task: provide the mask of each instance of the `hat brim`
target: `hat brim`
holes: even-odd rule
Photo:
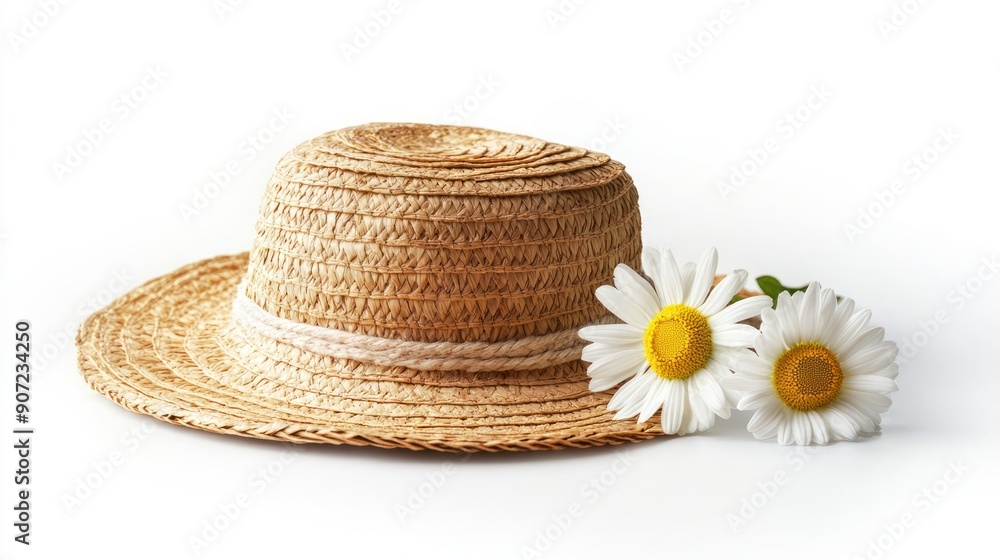
[[[634,420],[615,421],[606,407],[612,392],[591,393],[584,363],[578,361],[533,371],[473,373],[453,371],[417,371],[404,368],[385,368],[316,354],[280,343],[241,340],[229,321],[231,302],[246,269],[249,256],[245,253],[200,261],[146,283],[88,318],[77,334],[79,364],[84,379],[95,390],[128,409],[173,423],[213,432],[280,441],[360,445],[451,451],[541,450],[619,444],[663,435],[656,417],[638,426]]]

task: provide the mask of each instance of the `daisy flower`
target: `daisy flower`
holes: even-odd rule
[[[636,417],[641,424],[661,410],[660,423],[665,433],[678,435],[705,430],[714,424],[716,416],[728,419],[735,395],[724,390],[720,382],[731,375],[730,369],[736,358],[750,353],[748,347],[758,333],[757,329],[739,322],[757,315],[772,303],[768,296],[754,296],[729,304],[747,281],[747,271],[737,270],[728,275],[713,288],[718,256],[714,247],[706,252],[699,263],[678,266],[671,252],[645,248],[642,255],[643,269],[652,282],[622,263],[614,270],[614,286],[600,286],[595,293],[606,308],[625,323],[583,327],[578,334],[591,343],[584,348],[582,359],[589,362],[590,390],[603,392],[626,380],[609,402],[608,409],[616,411],[615,420]]]
[[[780,294],[775,310],[765,309],[761,315],[761,331],[753,343],[757,355],[738,359],[735,375],[726,380],[727,387],[742,394],[737,406],[741,410],[756,410],[747,428],[759,439],[776,437],[780,444],[825,444],[830,441],[849,440],[878,431],[881,415],[892,403],[886,394],[896,390],[897,366],[894,361],[899,349],[894,342],[884,340],[884,328],[867,328],[871,313],[868,309],[855,314],[855,302],[845,297],[838,302],[834,292],[812,282],[804,292]]]

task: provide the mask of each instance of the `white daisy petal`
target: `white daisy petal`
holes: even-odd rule
[[[845,374],[872,374],[885,368],[893,363],[898,353],[898,347],[892,341],[885,341],[864,349],[860,349],[847,358],[839,360]]]
[[[781,324],[780,334],[786,348],[791,348],[803,340],[800,334],[799,315],[793,302],[793,298],[786,291],[779,294],[778,302],[775,309],[775,313]]]
[[[739,374],[736,374],[731,376],[723,382],[723,386],[726,386],[738,392],[743,393],[760,391],[764,391],[770,389],[771,385],[770,381],[762,378]]]
[[[709,324],[714,329],[739,322],[761,314],[762,310],[771,306],[772,301],[769,296],[754,296],[737,301],[721,311],[709,317]]]
[[[850,341],[846,341],[839,352],[837,354],[839,359],[843,361],[849,360],[857,351],[863,350],[883,341],[885,332],[883,327],[875,327],[867,330],[854,336]]]
[[[844,389],[840,396],[841,400],[845,401],[866,412],[872,412],[871,416],[874,417],[886,411],[891,405],[891,400],[888,396],[878,393],[867,391],[848,389]]]
[[[615,344],[641,344],[644,333],[644,330],[627,324],[604,324],[600,325],[593,325],[584,327],[579,330],[578,335],[583,339],[594,343]]]
[[[853,374],[866,374],[881,370],[889,366],[895,359],[898,353],[898,348],[895,343],[889,341],[885,341],[866,349],[857,351],[847,359],[842,361],[841,365],[845,372]]]
[[[699,311],[705,315],[710,316],[721,311],[744,286],[747,280],[748,274],[745,270],[735,270],[728,275],[713,288],[704,303],[699,307]]]
[[[793,429],[795,436],[795,443],[798,445],[809,445],[812,441],[812,427],[807,415],[803,413],[798,413],[793,416]]]
[[[740,397],[741,393],[728,386],[727,381],[731,379],[734,375],[730,368],[719,360],[717,356],[713,356],[706,365],[706,369],[712,376],[719,385],[725,397],[726,407],[730,409],[735,407]],[[728,418],[728,411],[726,411],[727,416]]]
[[[809,411],[804,415],[808,420],[812,429],[812,441],[821,445],[826,445],[830,440],[830,434],[826,422],[818,412],[814,411]]]
[[[688,432],[694,432],[703,431],[713,426],[716,419],[716,414],[711,408],[709,404],[705,402],[697,392],[691,390],[691,383],[688,379],[687,395],[688,393],[688,405],[690,409],[690,419],[686,427]]]
[[[802,340],[807,341],[813,341],[817,339],[820,333],[820,325],[821,319],[819,315],[820,297],[822,289],[818,283],[812,282],[802,296],[802,301],[798,307],[800,326],[800,330],[799,334]]]
[[[790,294],[793,302],[797,309],[802,307],[803,300],[806,292],[802,291],[797,291],[797,292]],[[815,282],[809,285],[811,286],[814,284],[819,285]]]
[[[712,339],[715,344],[733,347],[747,347],[752,345],[759,332],[755,327],[749,325],[737,323],[721,327],[717,329],[713,329],[712,335]]]
[[[709,424],[706,428],[714,424],[716,418],[720,418],[725,420],[730,419],[733,408],[736,408],[731,404],[734,404],[734,400],[726,396],[725,399],[726,404],[724,408],[717,410],[713,410],[714,414]]]
[[[845,398],[840,400],[842,410],[852,410],[854,414],[854,419],[860,423],[859,435],[876,433],[880,430],[881,413],[862,403],[856,402],[850,402]]]
[[[639,412],[638,423],[644,423],[664,406],[665,399],[670,386],[677,381],[662,379],[654,384],[651,390],[646,394]]]
[[[636,328],[645,329],[652,317],[643,311],[642,307],[635,303],[615,288],[611,286],[604,285],[597,288],[596,295],[599,301],[611,312],[623,321]]]
[[[599,392],[609,389],[634,376],[643,375],[649,368],[648,364],[643,361],[634,369],[621,368],[616,371],[610,370],[603,372],[598,375],[587,373],[591,378],[589,385],[590,391]]]
[[[604,375],[606,373],[613,375],[622,370],[635,371],[639,364],[646,362],[646,356],[642,354],[642,349],[631,346],[624,347],[611,347],[620,349],[600,356],[587,367],[587,374],[592,377]],[[585,351],[595,345],[592,344],[583,349]]]
[[[652,247],[644,247],[642,251],[641,256],[643,270],[647,277],[653,280],[653,284],[654,290],[658,289],[655,279],[660,277],[660,261],[661,257],[659,251]]]
[[[693,384],[701,400],[717,415],[728,417],[730,408],[720,383],[707,371],[703,370],[694,374],[689,380],[689,385]]]
[[[869,434],[878,431],[878,417],[873,418],[842,398],[831,405],[831,408],[835,408],[850,418],[857,427],[858,434]]]
[[[774,431],[784,414],[784,408],[777,406],[764,406],[756,411],[748,424],[747,429],[756,436],[761,439],[773,436]]]
[[[831,322],[834,320],[835,313],[837,306],[837,297],[835,291],[831,289],[823,289],[820,296],[817,329],[815,340],[821,341],[825,335]]]
[[[641,397],[646,391],[657,377],[655,373],[647,372],[638,374],[623,385],[617,390],[608,404],[608,410],[620,410],[626,405],[634,401],[641,402]],[[633,398],[638,395],[640,398]]]
[[[748,392],[742,396],[738,403],[738,410],[750,410],[758,408],[777,399],[772,389],[769,387],[762,390]]]
[[[686,383],[669,383],[665,397],[661,417],[661,423],[663,431],[668,434],[676,434],[681,428],[681,423],[683,419],[686,397]]]
[[[748,356],[737,361],[735,369],[736,373],[747,377],[762,380],[769,382],[773,373],[773,363],[770,362],[758,356]]]
[[[890,364],[885,368],[871,373],[871,375],[879,375],[891,379],[895,379],[898,374],[898,364],[894,362]]]
[[[781,330],[780,320],[771,306],[773,303],[768,296],[767,306],[760,311],[761,328],[770,331]]]
[[[626,265],[618,264],[614,271],[614,282],[617,289],[642,308],[650,318],[661,310],[655,290],[646,279]]]
[[[784,446],[791,445],[795,442],[794,419],[795,415],[791,414],[786,411],[783,415],[782,420],[778,423],[776,436],[779,444]]]
[[[767,332],[762,331],[754,340],[753,347],[758,355],[763,359],[773,364],[788,348],[785,344],[783,337],[780,336],[780,331],[777,332],[770,328]]]
[[[701,431],[710,427],[714,424],[714,417],[708,417],[705,423],[702,423],[699,418],[699,414],[703,414],[707,409],[699,399],[693,400],[689,398],[689,402],[684,408],[684,413],[681,420],[681,429],[677,431],[677,435],[684,435],[688,433],[693,433]],[[691,393],[689,388],[685,391],[690,397]],[[692,404],[696,401],[701,404]],[[695,409],[696,405],[700,408]]]
[[[637,348],[629,347],[610,354],[602,355],[587,365],[587,373],[590,378],[601,378],[619,374],[620,372],[625,371],[635,374],[642,368],[648,366],[643,356]],[[588,360],[581,360],[585,362]]]
[[[594,362],[602,358],[620,351],[629,349],[629,346],[613,344],[593,343],[585,346],[581,353],[581,359],[586,362]]]
[[[835,403],[820,412],[826,422],[833,440],[848,441],[855,439],[858,433],[858,424],[849,415],[845,413]]]
[[[834,310],[830,318],[827,322],[817,341],[833,350],[833,341],[843,330],[849,319],[854,316],[855,307],[855,303],[852,299],[845,297],[841,297],[839,303],[835,294],[831,290],[830,292],[833,297],[835,304]]]
[[[660,254],[659,278],[654,279],[655,285],[659,298],[662,307],[683,302],[683,285],[677,263],[670,249],[664,249]]]
[[[612,388],[634,375],[634,373],[627,370],[623,370],[615,374],[611,374],[599,377],[595,377],[591,379],[588,386],[590,391],[595,392],[601,392]]]
[[[747,347],[732,347],[728,346],[714,345],[712,352],[712,358],[718,361],[728,369],[735,370],[735,364],[741,359],[749,357],[756,357],[755,353]]]
[[[681,301],[686,301],[688,294],[690,294],[697,266],[691,262],[686,262],[680,269],[680,275],[682,287],[683,297]]]
[[[641,408],[643,401],[636,400],[628,403],[621,408],[613,417],[614,420],[623,420],[637,417]]]
[[[871,316],[871,311],[866,309],[855,314],[846,321],[844,327],[837,333],[832,336],[830,341],[826,346],[839,356],[843,355],[843,351],[846,345],[853,341],[855,337],[865,329]]]
[[[886,377],[875,375],[851,375],[845,377],[843,383],[843,388],[872,392],[887,393],[896,391],[898,388],[895,382],[891,379]]]
[[[716,249],[713,247],[706,251],[699,263],[692,283],[690,293],[685,296],[684,303],[692,307],[698,308],[705,300],[711,287],[716,273],[718,261],[718,254]]]
[[[716,379],[716,380],[721,382],[721,380],[732,376],[734,372],[714,355],[709,358],[704,369],[710,371]]]

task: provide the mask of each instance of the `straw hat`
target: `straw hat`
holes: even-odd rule
[[[661,435],[657,417],[637,426],[634,420],[615,421],[606,409],[611,393],[590,392],[577,328],[610,320],[594,294],[597,287],[611,282],[618,262],[638,269],[641,245],[637,192],[623,165],[602,154],[517,135],[475,128],[410,124],[371,124],[331,132],[299,145],[280,160],[264,196],[251,252],[201,261],[148,282],[87,319],[77,335],[80,368],[89,386],[126,408],[171,422],[208,431],[275,440],[458,451],[533,450],[615,444]]]

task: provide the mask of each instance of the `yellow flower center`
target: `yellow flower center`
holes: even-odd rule
[[[645,331],[643,341],[646,359],[653,371],[663,378],[672,379],[686,379],[706,365],[712,354],[713,345],[711,328],[706,317],[696,309],[682,304],[674,304],[663,308],[651,321]]]
[[[825,406],[836,400],[842,387],[844,377],[839,362],[833,352],[824,346],[814,342],[802,342],[785,351],[775,363],[772,378],[777,394],[787,407],[800,411],[814,410]]]

